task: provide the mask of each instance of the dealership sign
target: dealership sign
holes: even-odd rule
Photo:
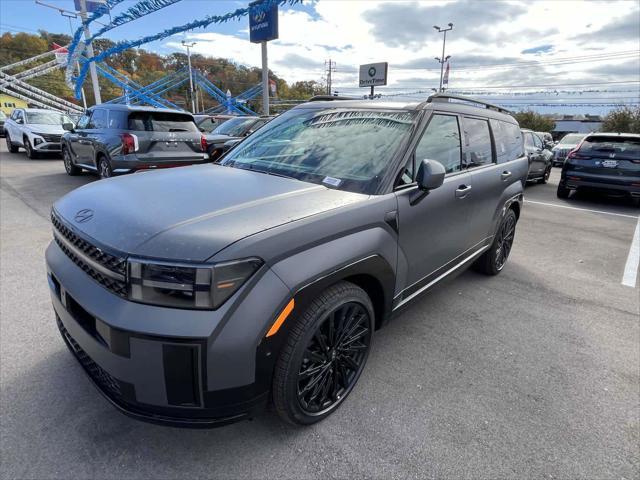
[[[254,43],[258,43],[271,40],[278,38],[278,6],[276,2],[270,8],[266,9],[258,4],[263,2],[255,2],[250,5],[249,17],[250,41]]]
[[[383,62],[381,63],[377,63],[360,65],[359,78],[359,87],[364,87],[381,86],[387,84],[387,80],[388,62]]]

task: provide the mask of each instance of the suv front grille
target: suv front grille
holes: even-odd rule
[[[112,397],[120,398],[122,394],[120,382],[97,364],[89,357],[68,332],[56,314],[56,322],[62,336],[73,352],[78,360],[90,376],[100,388]]]
[[[62,222],[53,212],[51,218],[54,229],[54,239],[63,252],[78,266],[100,284],[117,295],[127,298],[127,291],[125,279],[126,273],[126,259],[108,253],[86,241],[66,226]]]
[[[55,143],[59,143],[61,140],[61,135],[59,134],[40,134],[41,137],[47,142]]]

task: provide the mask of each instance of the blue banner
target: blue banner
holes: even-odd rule
[[[258,8],[258,5],[263,2],[252,2],[249,7],[249,13],[250,41],[254,43],[259,43],[279,38],[278,37],[278,6],[276,2],[269,9]]]

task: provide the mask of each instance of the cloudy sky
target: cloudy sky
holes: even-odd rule
[[[603,103],[607,101],[637,102],[640,85],[640,4],[637,0],[604,2],[459,0],[431,2],[427,1],[319,0],[282,8],[280,12],[280,38],[269,43],[270,69],[287,80],[323,80],[326,60],[331,59],[338,65],[334,77],[334,89],[344,93],[365,93],[357,87],[357,68],[360,63],[389,61],[389,85],[378,90],[382,93],[409,97],[438,86],[439,66],[434,57],[441,55],[442,37],[432,26],[454,23],[454,29],[448,33],[446,54],[451,56],[450,88],[479,94],[509,93],[512,104],[555,102]],[[183,49],[179,42],[184,39],[198,41],[194,50],[205,55],[230,58],[239,63],[260,66],[260,46],[248,42],[248,19],[223,25],[167,39],[147,47],[162,53]],[[184,0],[176,5],[137,21],[109,33],[112,40],[132,39],[211,14],[225,13],[247,4],[235,1]],[[21,27],[68,31],[70,26],[54,11],[38,7],[38,21],[30,11],[36,8],[31,0],[0,0],[3,11],[19,3],[26,7],[10,16],[2,15],[1,30],[15,31]],[[71,7],[71,0],[59,0],[60,5]]]

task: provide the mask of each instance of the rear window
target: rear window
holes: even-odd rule
[[[640,161],[640,138],[635,138],[596,136],[598,137],[589,137],[584,140],[579,150],[580,155],[588,155],[601,157],[605,157],[613,159],[623,159]]]
[[[128,123],[129,130],[140,131],[171,132],[198,132],[198,128],[190,115],[170,112],[133,112],[129,114]]]

